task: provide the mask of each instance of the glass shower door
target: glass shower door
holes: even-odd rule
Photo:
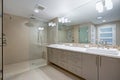
[[[31,69],[39,68],[39,67],[47,65],[47,52],[46,48],[47,40],[47,26],[46,28],[47,24],[43,23],[38,23],[43,26],[30,27],[29,36],[30,40],[29,38],[30,42],[29,40],[29,54],[30,68]]]

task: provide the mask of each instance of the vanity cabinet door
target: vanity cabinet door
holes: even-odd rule
[[[68,57],[66,53],[65,52],[67,51],[61,50],[59,52],[59,56],[58,61],[59,61],[58,65],[63,68],[66,69],[67,69],[67,60],[68,62],[67,57]]]
[[[61,63],[60,59],[60,55],[62,52],[62,50],[56,49],[52,49],[52,51],[53,63],[57,65],[60,65],[60,61]]]
[[[48,62],[52,62],[53,61],[53,57],[52,54],[53,56],[52,49],[51,48],[47,48],[48,56]]]
[[[58,54],[58,50],[57,49],[49,48],[48,49],[48,61],[54,63],[54,64],[58,64],[58,59],[59,55]]]
[[[87,80],[98,80],[98,73],[97,68],[98,70],[97,66],[98,68],[98,56],[94,55],[84,54],[82,54],[82,77],[86,79]]]
[[[68,60],[67,64],[68,66],[68,70],[77,75],[80,76],[82,75],[82,58],[80,53],[76,52],[68,52],[67,55],[68,55],[67,60],[68,58],[67,62]]]
[[[118,59],[107,57],[101,57],[100,60],[99,74],[99,76],[100,79],[98,80],[120,80],[120,59]]]

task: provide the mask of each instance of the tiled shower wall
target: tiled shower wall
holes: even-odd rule
[[[29,20],[30,19],[18,16],[8,14],[4,14],[4,31],[3,31],[6,36],[7,40],[7,44],[8,45],[4,46],[4,64],[10,64],[26,61],[30,60],[39,59],[45,56],[46,55],[42,54],[46,52],[46,49],[42,47],[41,49],[41,45],[40,43],[41,41],[43,45],[44,44],[47,43],[47,27],[46,23],[40,22],[36,23],[38,24],[32,27],[29,27],[25,25]],[[39,43],[38,41],[38,27],[45,27],[44,31],[41,32],[42,42],[40,38]]]

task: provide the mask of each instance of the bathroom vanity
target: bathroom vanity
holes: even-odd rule
[[[120,56],[119,51],[113,50],[112,49],[107,51],[108,50],[104,50],[98,49],[102,51],[96,51],[98,50],[97,49],[90,48],[75,47],[71,46],[59,45],[49,45],[48,48],[48,61],[51,63],[53,63],[58,66],[83,78],[87,80],[120,80]],[[115,53],[115,54],[113,53],[114,51]]]

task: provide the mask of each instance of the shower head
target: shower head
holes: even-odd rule
[[[38,20],[32,15],[29,19],[27,23],[24,24],[29,27],[33,27],[38,26]]]
[[[28,21],[28,22],[24,24],[29,27],[34,27],[34,24],[32,22]]]

